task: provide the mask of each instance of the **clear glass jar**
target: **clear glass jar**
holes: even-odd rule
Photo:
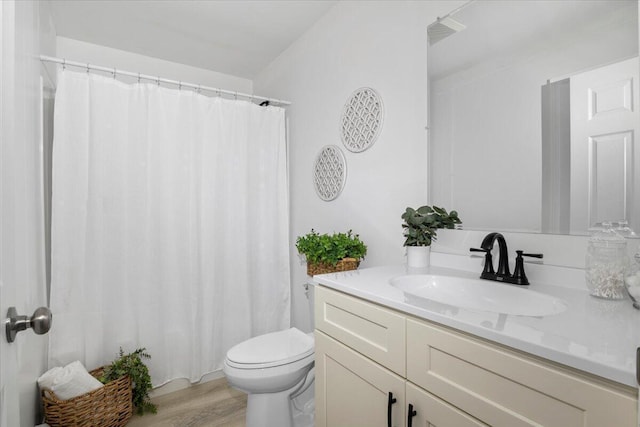
[[[607,299],[619,300],[625,298],[627,294],[624,280],[628,264],[627,251],[627,243],[625,239],[613,230],[611,223],[603,223],[601,229],[594,232],[589,240],[587,249],[585,274],[587,286],[592,296]]]
[[[632,260],[630,265],[625,276],[625,283],[628,293],[632,300],[634,308],[640,309],[640,249],[638,249]]]
[[[627,220],[621,220],[617,222],[617,227],[615,228],[615,232],[626,239],[636,239],[640,238],[640,237],[634,230],[630,228]]]

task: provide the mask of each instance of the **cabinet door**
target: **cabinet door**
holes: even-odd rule
[[[412,427],[429,427],[433,426],[444,427],[487,427],[488,425],[481,422],[447,403],[435,396],[421,389],[410,383],[406,384],[406,396],[407,406],[412,403],[415,414],[412,418]]]
[[[392,427],[405,427],[405,383],[404,379],[335,340],[316,330],[315,334],[316,370],[316,427],[388,427],[389,392],[396,401],[390,406]]]
[[[423,322],[408,319],[407,324],[407,379],[486,423],[496,427],[532,427],[536,426],[555,427],[636,427],[636,390],[628,387],[622,387],[570,371],[454,331]]]

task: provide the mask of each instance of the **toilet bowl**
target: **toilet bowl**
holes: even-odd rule
[[[301,417],[299,406],[292,401],[313,385],[314,375],[314,340],[312,334],[306,334],[295,328],[267,334],[252,338],[233,347],[227,353],[223,369],[230,385],[248,394],[246,420],[246,427],[300,427],[313,426],[313,413]]]

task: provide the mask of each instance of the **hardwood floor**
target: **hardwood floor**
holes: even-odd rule
[[[143,416],[134,415],[126,427],[245,427],[246,394],[229,387],[224,377],[212,381],[151,399],[158,405],[158,414],[147,414]]]

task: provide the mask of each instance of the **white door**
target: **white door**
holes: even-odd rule
[[[640,186],[637,182],[640,174],[640,148],[638,144],[640,125],[640,114],[638,108],[638,57],[576,75],[570,79],[571,125],[571,213],[570,228],[572,233],[584,234],[587,229],[598,223],[626,219],[634,230],[640,229]]]
[[[40,90],[38,50],[38,3],[34,2],[3,0],[0,4],[0,217],[0,315],[4,320],[9,307],[15,306],[19,314],[31,316],[37,307],[46,306],[41,148]],[[36,380],[46,367],[47,337],[35,335],[31,330],[20,332],[13,343],[6,342],[4,321],[0,338],[0,427],[30,427],[40,423],[38,394]]]

